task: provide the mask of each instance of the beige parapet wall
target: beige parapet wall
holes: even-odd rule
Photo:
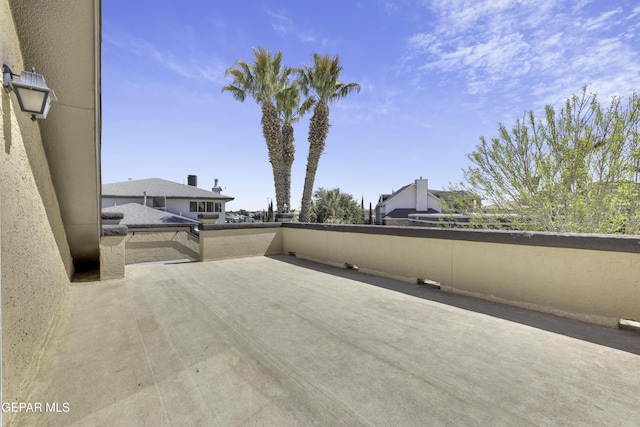
[[[199,260],[199,242],[197,237],[185,231],[130,231],[125,239],[126,251],[125,261],[126,265],[139,263],[165,261],[178,260],[186,259],[194,261]]]
[[[283,246],[281,223],[257,223],[250,226],[239,224],[221,224],[203,225],[200,231],[200,261],[206,261],[253,256],[257,256],[281,254]]]
[[[356,265],[360,271],[414,283],[419,279],[439,281],[442,290],[468,295],[609,326],[615,326],[620,318],[640,320],[640,236],[626,236],[562,235],[558,234],[484,230],[464,230],[363,226],[318,225],[293,223],[259,228],[239,224],[232,227],[220,225],[214,230],[206,230],[201,233],[201,259],[205,261],[219,259],[248,256],[295,253],[297,257],[341,267],[347,264]]]

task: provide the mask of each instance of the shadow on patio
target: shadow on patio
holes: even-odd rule
[[[476,312],[574,338],[640,355],[640,335],[635,331],[612,328],[545,313],[538,312],[517,307],[439,290],[426,286],[393,280],[348,269],[342,269],[335,267],[303,260],[292,257],[278,257],[279,260],[320,272],[354,280],[390,290]]]

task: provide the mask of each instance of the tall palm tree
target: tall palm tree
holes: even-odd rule
[[[308,140],[310,144],[305,178],[300,216],[300,222],[308,222],[310,217],[311,199],[313,191],[313,187],[320,157],[324,149],[329,129],[329,105],[345,97],[354,91],[360,92],[360,85],[356,83],[343,83],[338,79],[343,68],[339,64],[339,56],[314,54],[314,67],[304,65],[298,70],[299,82],[304,95],[315,102],[314,111],[310,123]]]
[[[276,204],[278,212],[282,212],[285,201],[284,197],[287,192],[285,175],[283,171],[283,158],[280,123],[275,103],[278,95],[290,86],[289,79],[295,69],[282,65],[282,52],[278,51],[275,55],[263,48],[254,48],[254,62],[250,64],[238,59],[234,65],[226,70],[225,76],[233,76],[233,83],[223,86],[222,91],[230,91],[234,98],[242,102],[248,97],[252,97],[261,106],[262,114],[261,124],[268,151],[269,160],[272,166],[276,196]]]
[[[313,100],[308,98],[301,104],[300,88],[298,84],[295,82],[286,89],[280,92],[276,97],[276,105],[281,123],[281,131],[280,138],[282,158],[282,171],[285,182],[283,199],[286,206],[291,207],[290,195],[291,183],[291,171],[295,152],[293,123],[298,122],[303,115],[313,106]]]

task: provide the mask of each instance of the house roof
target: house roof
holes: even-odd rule
[[[401,193],[404,189],[408,187],[413,184],[408,184],[399,188],[399,190],[391,192],[391,194],[381,194],[380,196],[380,200],[377,205],[379,205],[385,202],[390,199],[394,198],[397,195]]]
[[[394,218],[408,218],[408,214],[425,214],[440,213],[436,210],[430,208],[426,211],[419,211],[415,209],[407,208],[398,208],[385,215],[385,217]]]
[[[154,225],[158,226],[177,225],[198,225],[199,222],[191,219],[135,203],[128,203],[120,205],[107,207],[102,209],[102,212],[119,212],[124,214],[124,218],[119,223],[129,227]]]
[[[470,198],[471,199],[479,197],[470,191],[462,190],[444,191],[446,190],[429,190],[433,195],[439,198],[450,199],[454,197]]]
[[[102,197],[143,197],[146,191],[147,197],[160,197],[190,199],[210,199],[231,201],[235,198],[220,194],[193,186],[178,183],[158,178],[148,178],[150,179],[132,180],[102,185]]]

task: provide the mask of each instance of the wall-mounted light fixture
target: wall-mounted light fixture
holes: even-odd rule
[[[35,72],[35,67],[31,72],[23,71],[20,75],[14,74],[8,66],[3,64],[3,87],[8,91],[13,90],[15,93],[22,111],[31,114],[31,118],[34,122],[37,118],[46,119],[52,102],[57,101],[54,91],[47,86],[43,76]],[[13,76],[19,76],[14,81]]]

